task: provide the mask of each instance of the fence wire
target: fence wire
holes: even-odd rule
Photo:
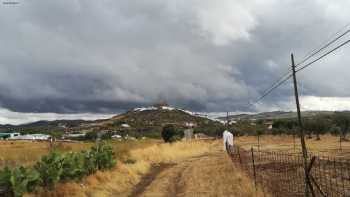
[[[305,181],[303,163],[303,156],[298,153],[288,153],[272,151],[259,151],[254,149],[248,150],[236,146],[228,148],[228,153],[233,162],[240,165],[240,166],[255,182],[256,186],[260,186],[265,193],[268,193],[273,196],[293,197],[304,196],[305,194]],[[310,173],[309,176],[311,180],[315,196],[344,197],[350,197],[350,164],[349,160],[339,159],[314,155],[308,155]]]

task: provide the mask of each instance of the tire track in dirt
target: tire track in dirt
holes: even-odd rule
[[[157,165],[152,166],[152,167],[149,173],[141,179],[140,183],[137,184],[131,194],[130,197],[135,197],[139,196],[143,193],[144,193],[146,189],[156,178],[160,173],[168,168],[172,167],[173,166],[177,164],[168,164],[162,163]]]
[[[235,167],[226,153],[218,151],[213,153],[196,157],[168,166],[157,169],[150,174],[148,178],[143,179],[134,190],[132,197],[214,197],[249,197],[270,196],[268,195],[263,195],[255,190],[252,180],[247,177],[240,169]]]
[[[200,162],[204,158],[206,158],[210,155],[203,155],[201,156],[193,157],[189,159],[179,163],[175,164],[164,164],[154,169],[144,178],[142,180],[135,188],[130,197],[175,197],[182,196],[186,194],[186,189],[185,187],[187,183],[184,180],[185,173],[191,172],[194,164]]]

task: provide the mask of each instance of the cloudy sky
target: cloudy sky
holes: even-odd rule
[[[145,106],[164,99],[172,105],[194,111],[216,112],[225,111],[255,111],[286,110],[293,109],[294,104],[291,80],[286,83],[258,104],[248,107],[248,103],[253,101],[279,77],[289,69],[291,51],[299,62],[307,53],[316,48],[333,36],[350,22],[349,1],[312,0],[308,1],[296,0],[249,0],[245,1],[233,0],[178,0],[174,1],[154,0],[141,1],[137,0],[62,0],[52,1],[40,0],[30,1],[18,0],[14,1],[0,0],[0,123],[14,123],[47,118],[63,118],[65,114],[82,114],[85,118],[98,117],[102,114],[119,113],[132,107]],[[301,103],[304,110],[339,110],[350,109],[350,86],[348,82],[350,75],[350,46],[345,46],[334,54],[318,62],[298,75],[302,98]]]

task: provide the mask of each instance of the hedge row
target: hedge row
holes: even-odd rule
[[[32,167],[19,167],[12,169],[6,167],[0,171],[0,196],[11,197],[21,197],[24,193],[33,191],[35,187],[40,186],[52,189],[58,182],[80,179],[84,176],[92,174],[99,170],[111,169],[117,163],[114,159],[114,153],[112,149],[112,146],[106,143],[100,143],[87,151],[63,153],[55,151],[50,152],[48,155],[44,156]]]

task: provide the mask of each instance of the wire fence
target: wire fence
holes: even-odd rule
[[[310,196],[319,196],[350,197],[350,162],[349,160],[313,155],[309,155],[308,158],[309,162],[307,167],[312,187],[306,189],[305,184],[305,174],[303,166],[303,156],[299,153],[288,153],[272,151],[261,151],[253,149],[249,150],[244,149],[238,146],[228,148],[228,153],[234,163],[239,164],[244,171],[254,180],[256,187],[260,185],[264,193],[268,193],[273,196],[281,196],[285,197],[292,196],[304,196],[307,189]]]

